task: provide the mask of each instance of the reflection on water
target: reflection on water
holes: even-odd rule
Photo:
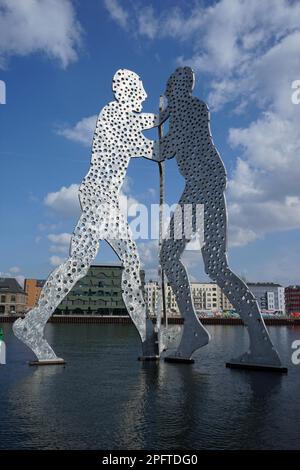
[[[212,342],[196,354],[194,365],[179,365],[161,362],[159,364],[138,362],[139,342],[134,328],[126,325],[58,325],[49,324],[46,332],[58,354],[67,361],[67,366],[29,367],[26,362],[32,358],[31,352],[12,336],[11,325],[4,325],[7,348],[7,366],[1,366],[0,405],[0,448],[79,449],[168,449],[173,448],[196,449],[267,449],[271,448],[296,449],[300,447],[300,407],[299,403],[300,367],[291,365],[291,343],[300,337],[300,328],[270,327],[270,333],[289,369],[289,374],[285,376],[269,373],[231,370],[224,367],[225,361],[247,350],[247,335],[245,329],[239,326],[209,326]]]

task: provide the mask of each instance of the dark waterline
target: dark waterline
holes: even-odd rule
[[[289,371],[287,377],[271,373],[234,371],[224,367],[225,361],[247,350],[247,334],[242,326],[207,326],[214,340],[195,355],[195,365],[185,365],[141,363],[136,360],[140,350],[137,334],[131,325],[65,325],[47,324],[47,336],[58,354],[68,362],[67,366],[29,367],[26,362],[33,358],[32,353],[14,337],[9,324],[3,325],[7,350],[7,365],[0,367],[0,449],[151,449],[155,450],[172,449],[300,449],[300,366],[294,366],[291,362],[291,344],[296,339],[300,339],[300,327],[269,327],[270,333]]]

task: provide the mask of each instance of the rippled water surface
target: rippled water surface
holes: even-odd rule
[[[238,326],[208,326],[213,339],[211,343],[195,355],[195,365],[178,365],[161,362],[157,365],[153,363],[141,363],[136,360],[141,351],[134,327],[125,325],[47,325],[46,335],[58,354],[67,361],[67,366],[29,367],[27,361],[33,359],[32,353],[13,336],[10,324],[3,325],[7,349],[7,365],[0,367],[0,448],[5,449],[151,449],[155,450],[176,448],[191,449],[300,449],[300,366],[294,366],[291,362],[291,344],[296,339],[300,339],[300,328],[276,327],[270,328],[271,335],[289,370],[287,377],[279,374],[230,370],[224,367],[225,361],[247,350],[247,338],[245,328]]]

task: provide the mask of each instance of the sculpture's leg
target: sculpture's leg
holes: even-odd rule
[[[50,274],[42,290],[37,307],[29,311],[26,315],[24,319],[19,319],[14,322],[13,327],[14,334],[32,350],[40,363],[50,363],[65,362],[58,358],[53,350],[44,337],[44,329],[48,320],[56,308],[78,280],[87,274],[90,264],[97,254],[99,243],[98,231],[87,225],[87,214],[83,214],[79,221],[71,241],[70,257]]]
[[[281,368],[281,361],[277,352],[273,345],[263,319],[257,302],[254,296],[243,281],[235,274],[231,270],[228,266],[226,251],[226,234],[227,220],[226,207],[224,198],[221,194],[218,200],[209,201],[209,207],[205,208],[205,214],[204,223],[205,227],[204,238],[205,242],[202,248],[202,252],[206,273],[217,283],[241,317],[248,330],[250,343],[249,346],[249,351],[231,362],[234,364],[248,367],[252,367]]]
[[[120,213],[118,217],[119,221],[118,228],[119,232],[115,238],[108,238],[107,241],[115,251],[122,263],[124,268],[122,275],[122,290],[124,303],[133,322],[139,333],[142,343],[142,347],[143,355],[141,359],[149,360],[158,358],[159,353],[157,340],[157,336],[154,330],[154,326],[150,318],[147,318],[147,310],[143,294],[140,273],[140,262],[136,245],[134,241],[129,226]]]
[[[184,320],[183,331],[180,343],[176,352],[174,355],[166,357],[166,360],[170,362],[192,362],[191,357],[194,351],[206,345],[210,340],[210,336],[208,332],[201,323],[195,311],[188,275],[186,269],[180,260],[182,254],[188,241],[185,237],[182,228],[182,224],[180,220],[176,222],[173,214],[170,223],[170,238],[164,240],[161,251],[160,258],[161,263],[169,282],[175,295],[179,310]],[[183,197],[180,202],[183,206]]]

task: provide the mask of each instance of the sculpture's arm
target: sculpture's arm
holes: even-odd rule
[[[133,147],[131,147],[131,157],[133,158],[144,157],[151,160],[158,161],[159,157],[159,144],[157,141],[151,140],[146,138],[142,135],[138,142],[133,142]]]
[[[141,126],[143,130],[151,129],[158,126],[160,123],[159,115],[158,115],[151,113],[142,113],[139,115],[139,119],[141,122]]]
[[[159,146],[159,142],[157,141],[148,141],[150,144],[147,145],[147,147],[144,152],[143,155],[146,159],[152,160],[158,162],[162,161],[160,158]]]
[[[166,159],[171,158],[174,156],[175,152],[173,152],[173,155],[167,155],[167,150],[170,146],[170,145],[166,145],[166,140],[169,144],[169,139],[164,138],[159,141],[151,141],[152,143],[152,153],[144,154],[145,158],[150,159],[157,162],[161,162],[165,160]],[[165,110],[161,111],[160,112],[158,116],[155,116],[155,126],[157,126],[161,125],[168,119],[170,115],[170,110],[168,106]],[[162,151],[162,148],[166,150]]]
[[[169,138],[169,134],[168,134],[159,141],[148,141],[149,143],[143,149],[143,156],[148,159],[158,162],[163,162],[164,160],[173,158],[175,155],[175,150],[173,147],[171,139]]]
[[[168,107],[166,109],[162,111],[157,115],[158,114],[148,113],[141,113],[139,116],[140,122],[141,120],[142,128],[143,130],[150,129],[157,127],[167,120],[170,114],[170,111]]]

